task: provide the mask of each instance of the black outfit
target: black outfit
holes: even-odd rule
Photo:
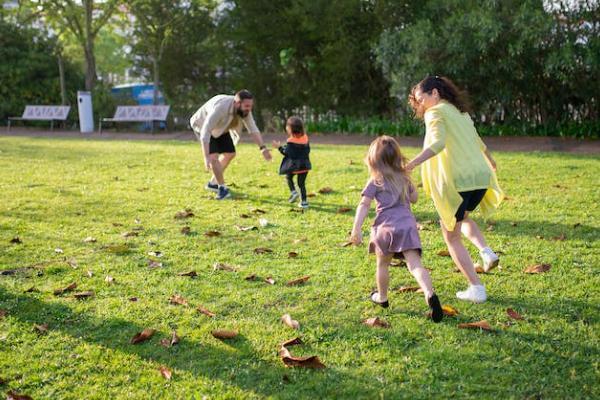
[[[236,151],[230,132],[224,132],[222,135],[216,138],[211,135],[209,143],[209,154],[235,153]]]
[[[480,202],[481,202],[487,191],[487,189],[478,189],[470,191],[460,192],[459,193],[463,200],[457,211],[455,215],[457,222],[464,220],[465,213],[466,211],[473,212]]]
[[[304,143],[296,143],[294,137],[288,140],[286,145],[278,147],[280,152],[284,157],[281,163],[279,173],[282,175],[286,175],[288,185],[291,191],[295,191],[293,176],[297,174],[297,182],[300,189],[302,202],[306,202],[307,197],[305,184],[308,171],[312,168],[309,157],[310,150],[310,146],[308,142]]]

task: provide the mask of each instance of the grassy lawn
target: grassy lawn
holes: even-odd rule
[[[199,145],[191,142],[112,142],[4,137],[0,139],[0,270],[19,270],[0,279],[0,341],[0,396],[12,389],[37,399],[122,398],[136,399],[343,398],[596,398],[600,398],[600,307],[600,158],[544,153],[497,153],[500,184],[510,197],[495,216],[487,237],[493,249],[503,252],[500,268],[483,277],[491,299],[481,306],[460,302],[453,296],[467,282],[455,271],[451,259],[435,254],[445,248],[438,228],[432,223],[422,233],[424,264],[431,269],[434,285],[443,304],[453,305],[461,314],[434,325],[424,315],[427,310],[421,294],[391,292],[389,310],[378,309],[365,300],[374,283],[374,257],[366,255],[366,246],[342,248],[352,224],[353,212],[337,213],[339,207],[355,207],[368,174],[362,162],[366,146],[313,146],[313,170],[307,180],[309,193],[330,186],[334,192],[310,197],[311,207],[305,214],[291,212],[286,185],[277,172],[280,156],[271,164],[262,162],[255,146],[243,145],[226,178],[235,193],[232,201],[217,202],[203,188],[208,176],[201,168]],[[278,344],[299,335],[305,344],[289,348],[295,356],[317,355],[327,368],[320,370],[286,368],[278,355]],[[436,221],[432,202],[422,195],[413,210],[419,221]],[[393,268],[390,287],[415,286],[405,268]],[[494,331],[458,329],[457,324],[487,319]],[[390,330],[361,325],[363,319],[377,316],[392,324]],[[237,338],[222,341],[210,336],[213,329],[237,329]],[[131,338],[146,327],[157,331],[146,343],[130,344]],[[524,274],[524,267],[540,263],[549,263],[552,269],[542,274]],[[279,321],[285,312],[301,323],[297,332]],[[160,346],[160,339],[169,338],[174,329],[182,340],[173,347]],[[245,279],[249,274],[275,279],[275,285]],[[77,283],[76,290],[55,297],[53,290]],[[506,309],[511,307],[526,318],[518,322],[507,317]],[[216,261],[237,267],[237,272],[212,269]],[[310,274],[304,285],[286,286],[286,281]],[[72,293],[92,290],[96,296],[78,301]],[[170,305],[169,298],[179,293],[189,305]],[[190,208],[194,217],[175,220],[176,212]],[[211,318],[195,310],[201,305],[217,315]],[[165,365],[173,374],[167,381],[158,370]],[[272,253],[254,254],[256,247],[272,248]],[[235,226],[256,226],[260,229],[242,232]],[[35,325],[48,324],[47,332],[36,332]],[[219,237],[206,237],[205,231],[220,231]],[[177,274],[195,270],[195,279]],[[261,228],[258,218],[267,218],[269,225]],[[149,268],[149,258],[163,265]],[[252,212],[257,208],[267,211],[263,216]],[[162,252],[162,257],[149,256],[149,252]],[[23,243],[10,243],[17,235]],[[190,235],[180,232],[189,225]],[[299,254],[289,259],[290,250]],[[83,242],[89,236],[97,242]]]

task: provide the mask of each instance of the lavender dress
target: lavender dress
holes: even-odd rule
[[[412,249],[417,250],[421,253],[421,244],[416,224],[416,220],[410,209],[410,203],[405,203],[398,198],[394,198],[389,190],[387,190],[387,183],[382,186],[377,186],[371,179],[361,193],[364,196],[376,200],[376,217],[373,223],[369,245],[369,253],[375,253],[378,255],[393,255],[397,258],[403,258],[403,251]],[[409,189],[409,193],[415,190],[412,186]]]

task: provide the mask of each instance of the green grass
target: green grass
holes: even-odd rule
[[[0,308],[8,312],[0,321],[0,379],[0,394],[12,389],[37,399],[120,398],[138,399],[339,398],[599,398],[600,225],[599,212],[600,163],[598,157],[540,153],[497,153],[500,183],[510,197],[494,217],[494,230],[485,234],[492,247],[503,252],[501,268],[483,277],[491,299],[481,306],[459,302],[453,294],[466,285],[449,258],[435,255],[445,246],[436,227],[421,232],[425,265],[431,268],[434,285],[443,303],[453,305],[461,314],[435,325],[423,316],[427,310],[421,294],[390,293],[390,310],[377,309],[365,300],[374,283],[374,259],[362,248],[341,248],[352,225],[353,214],[336,214],[338,207],[355,207],[367,175],[361,161],[367,148],[359,146],[313,146],[313,169],[308,178],[309,193],[329,185],[334,193],[312,197],[310,210],[303,214],[290,212],[284,180],[276,174],[278,163],[263,163],[255,146],[243,145],[226,178],[236,191],[233,201],[217,202],[202,188],[208,177],[201,168],[199,145],[189,142],[114,142],[0,137],[0,271],[38,265],[0,278]],[[291,350],[298,355],[318,355],[327,368],[323,370],[287,369],[278,357],[278,344],[297,335],[306,343]],[[94,290],[96,297],[76,301],[71,294],[54,296],[52,291],[77,281],[79,291]],[[239,232],[234,225],[258,225],[258,216],[239,218],[259,206],[271,225],[257,231]],[[414,209],[418,220],[436,220],[432,203],[422,195]],[[457,329],[458,323],[488,319],[495,332]],[[415,284],[405,269],[393,268],[390,287]],[[360,320],[380,315],[393,326],[388,330],[365,327]],[[158,331],[148,342],[132,346],[130,338],[147,326]],[[241,336],[228,342],[211,337],[212,329],[237,329]],[[544,262],[553,266],[546,274],[528,275],[522,272],[527,265]],[[163,268],[148,269],[148,251],[162,251]],[[174,329],[183,340],[169,349],[157,343]],[[302,325],[297,333],[278,321],[287,312]],[[243,280],[250,273],[275,278],[275,285]],[[215,261],[239,266],[239,272],[212,271]],[[312,276],[304,286],[288,287],[284,282],[306,274]],[[168,298],[177,293],[189,300],[190,307],[170,305]],[[175,212],[190,207],[196,216],[187,220],[174,220]],[[505,311],[509,306],[527,318],[510,324]],[[218,314],[212,320],[194,310],[199,304]],[[163,364],[173,371],[173,379],[167,382],[157,370]],[[126,243],[129,250],[112,254],[105,246]],[[139,236],[125,239],[120,234],[142,225]],[[48,334],[38,335],[33,326],[48,323]],[[255,255],[253,248],[270,247],[273,254]],[[209,239],[202,233],[218,229],[223,236]],[[192,270],[199,274],[195,279],[176,275]],[[190,225],[192,235],[180,234],[181,227]],[[83,243],[88,235],[97,238],[97,243]],[[288,259],[288,251],[298,251],[298,258]],[[107,275],[114,277],[114,284],[104,282]],[[17,235],[23,244],[9,243]],[[76,269],[64,261],[76,259]],[[39,292],[23,293],[33,285]],[[552,240],[563,233],[565,241]]]

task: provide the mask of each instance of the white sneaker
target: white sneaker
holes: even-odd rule
[[[480,255],[483,261],[483,268],[484,272],[489,272],[489,271],[497,266],[499,262],[499,258],[497,254],[496,254],[488,247],[487,247],[480,251]]]
[[[482,285],[470,285],[467,290],[463,291],[456,292],[456,297],[461,300],[468,301],[475,303],[482,303],[486,301],[487,297],[485,287]]]

